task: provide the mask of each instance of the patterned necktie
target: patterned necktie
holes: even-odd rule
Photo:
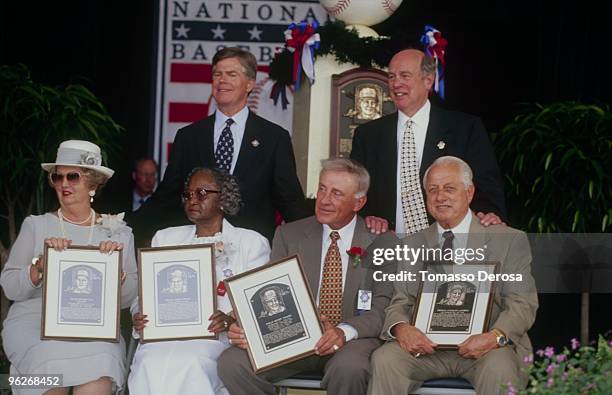
[[[408,120],[401,147],[400,175],[401,191],[401,199],[406,234],[415,233],[428,227],[428,221],[419,179],[419,167],[417,161],[416,145],[415,141],[414,132],[415,124],[412,120]]]
[[[230,127],[235,122],[230,118],[226,120],[226,125],[222,131],[215,151],[215,165],[218,169],[227,171],[229,173],[231,169],[232,162],[234,150],[234,142]]]
[[[320,287],[319,302],[320,313],[328,318],[331,325],[335,326],[342,321],[342,313],[341,309],[342,303],[342,265],[340,251],[337,242],[341,235],[336,231],[330,232],[331,243],[325,257],[323,271],[322,282]]]
[[[443,256],[445,256],[448,249],[453,250],[453,240],[455,237],[452,231],[446,231],[444,232],[443,232],[442,236],[444,240],[443,242],[442,249]]]

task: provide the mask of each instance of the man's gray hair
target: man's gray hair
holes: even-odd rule
[[[325,159],[320,162],[322,167],[321,171],[321,175],[323,171],[339,171],[348,173],[354,177],[357,182],[357,192],[355,196],[357,199],[366,195],[370,185],[370,176],[367,170],[361,164],[354,160],[343,158],[331,158],[329,159]]]
[[[422,59],[420,67],[422,75],[425,76],[435,73],[436,66],[435,61],[432,57],[426,54],[425,54]]]
[[[460,176],[463,183],[466,189],[471,185],[473,185],[473,173],[470,167],[466,162],[459,158],[454,156],[442,156],[437,159],[429,166],[424,175],[423,180],[423,185],[426,186],[426,182],[430,171],[433,167],[438,166],[443,166],[454,165],[458,167],[460,171]]]

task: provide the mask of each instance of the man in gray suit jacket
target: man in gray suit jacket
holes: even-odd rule
[[[446,156],[438,159],[430,166],[424,176],[427,210],[437,221],[428,228],[403,240],[408,247],[446,248],[484,248],[484,261],[500,263],[499,273],[520,275],[522,281],[512,282],[500,282],[496,284],[488,331],[470,336],[458,345],[458,349],[446,351],[436,350],[437,345],[420,330],[410,324],[419,289],[419,281],[395,282],[395,296],[386,311],[386,317],[380,337],[388,342],[374,353],[372,359],[373,376],[370,383],[369,394],[405,394],[416,389],[427,379],[446,377],[463,377],[472,383],[479,394],[505,393],[502,385],[512,382],[515,387],[524,384],[526,377],[521,371],[523,358],[533,352],[527,332],[534,322],[538,304],[534,281],[531,275],[531,256],[529,244],[525,233],[503,225],[494,225],[484,228],[469,207],[474,191],[471,169],[462,159]],[[402,261],[398,266],[398,271],[415,272],[417,280],[421,280],[419,271],[423,270],[423,263]]]
[[[274,394],[274,386],[270,383],[305,371],[324,370],[322,384],[330,394],[365,394],[370,371],[370,354],[383,343],[378,338],[384,319],[384,310],[390,300],[393,289],[392,283],[377,283],[373,281],[372,268],[362,264],[355,264],[346,252],[352,247],[368,248],[374,236],[367,230],[363,219],[356,214],[364,206],[370,177],[364,167],[349,159],[331,159],[322,162],[314,216],[283,225],[277,230],[274,238],[271,259],[277,260],[297,253],[301,258],[307,280],[321,311],[324,333],[316,346],[316,355],[256,375],[253,371],[245,349],[247,345],[241,328],[233,323],[227,335],[234,346],[226,350],[218,360],[218,373],[231,394]],[[335,275],[335,288],[330,286],[330,254],[336,257],[333,263],[342,276]],[[394,268],[389,265],[381,269],[392,272]],[[362,299],[364,294],[369,296],[369,302]],[[339,297],[329,298],[335,291]]]

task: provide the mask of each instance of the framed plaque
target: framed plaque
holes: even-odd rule
[[[420,283],[419,291],[412,319],[412,324],[419,329],[431,340],[439,345],[438,349],[456,349],[458,344],[466,340],[469,336],[482,333],[488,330],[491,309],[495,286],[495,282],[489,280],[489,275],[496,275],[499,265],[495,263],[464,264],[426,263],[423,270],[427,273],[428,278]]]
[[[216,310],[215,274],[214,263],[214,244],[199,244],[195,245],[149,248],[138,249],[139,297],[140,312],[147,315],[149,321],[143,330],[140,339],[143,343],[157,341],[218,338],[213,332],[208,331],[209,318]]]
[[[45,245],[44,254],[45,263],[43,282],[43,302],[41,338],[46,340],[97,341],[119,342],[120,330],[119,320],[120,308],[120,294],[122,263],[122,250],[115,251],[111,254],[101,253],[98,247],[84,246],[72,246],[62,251],[57,251]]]
[[[352,141],[355,129],[360,125],[379,118],[395,111],[395,107],[389,95],[387,80],[387,73],[378,69],[367,69],[357,68],[332,76],[330,142],[330,156],[349,158],[352,147]]]
[[[317,309],[307,282],[298,256],[293,256],[240,274],[226,280],[231,302],[239,324],[243,328],[248,344],[248,354],[253,368],[256,374],[314,354],[315,346],[323,333]]]

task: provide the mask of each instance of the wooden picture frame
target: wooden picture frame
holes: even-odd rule
[[[248,355],[254,371],[259,373],[315,354],[315,346],[323,333],[318,310],[298,256],[294,255],[245,272],[225,280],[230,299],[239,324],[244,331],[248,344]]]
[[[43,282],[43,301],[41,331],[41,339],[46,340],[81,341],[96,341],[119,342],[120,336],[120,309],[122,262],[122,250],[117,250],[110,254],[101,253],[98,247],[86,246],[71,246],[62,251],[57,251],[45,245],[44,252],[45,263]]]
[[[457,345],[472,335],[480,334],[488,330],[491,310],[495,289],[495,281],[488,280],[488,275],[498,273],[499,263],[493,262],[485,262],[476,264],[432,263],[425,263],[423,271],[432,278],[425,281],[421,281],[414,309],[411,323],[425,334],[429,339],[438,344],[437,349],[457,349]],[[478,272],[486,273],[487,279],[478,278],[485,275]]]
[[[149,321],[141,333],[140,340],[143,343],[159,341],[201,339],[216,339],[218,335],[208,330],[209,318],[217,309],[215,286],[216,277],[215,270],[214,244],[195,244],[191,245],[142,248],[138,250],[139,298],[140,311],[148,316]]]

